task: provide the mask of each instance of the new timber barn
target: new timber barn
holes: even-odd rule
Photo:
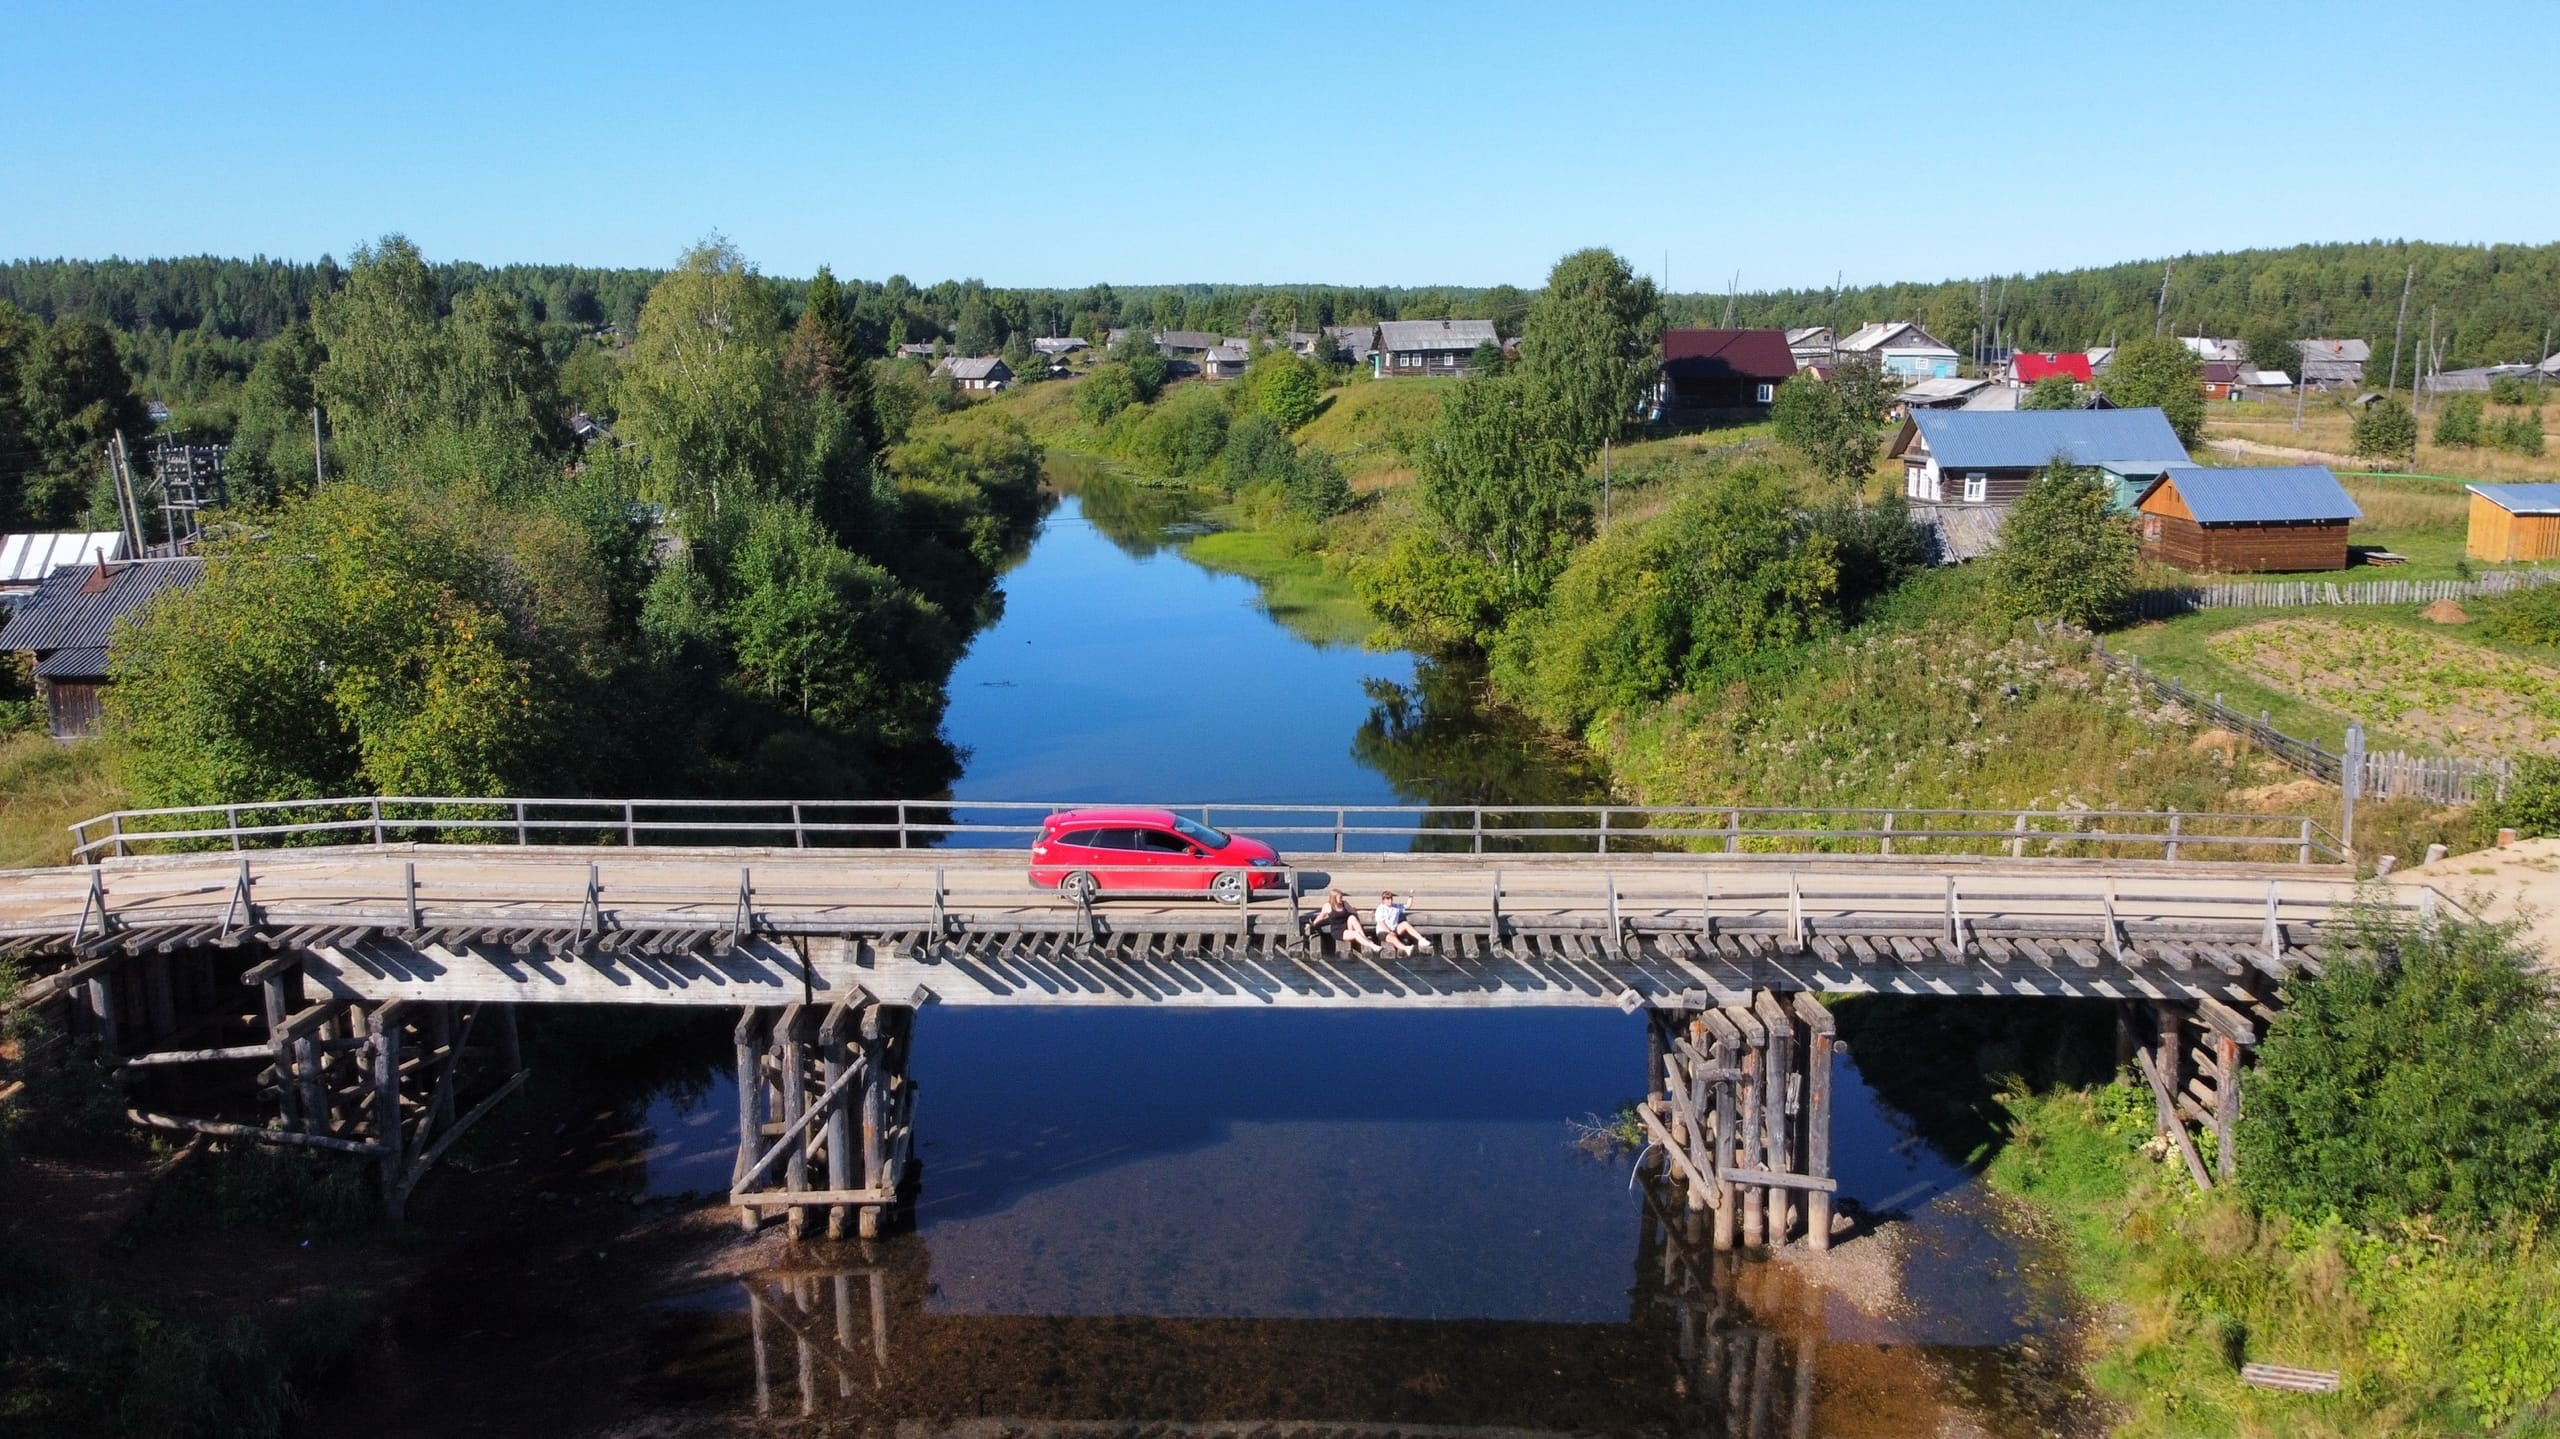
[[[2471,496],[2466,553],[2470,558],[2492,562],[2545,561],[2560,557],[2560,483],[2478,484],[2467,486]]]
[[[2325,467],[2226,468],[2175,464],[2145,489],[2138,499],[2144,556],[2189,570],[2234,573],[2344,570],[2349,559],[2348,528],[2362,512]]]

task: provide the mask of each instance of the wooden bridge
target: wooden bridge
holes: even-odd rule
[[[1050,805],[359,799],[120,813],[74,827],[83,866],[0,875],[0,956],[43,968],[19,1002],[68,1004],[83,1042],[127,1072],[257,1066],[241,1094],[274,1118],[192,1118],[136,1107],[136,1123],[375,1156],[393,1209],[449,1143],[525,1078],[513,1033],[520,1004],[708,1005],[736,1010],[740,1143],[733,1193],[750,1222],[766,1206],[875,1232],[910,1169],[912,1097],[903,1062],[917,1007],[947,1005],[1418,1008],[1605,1005],[1652,1016],[1655,1135],[1726,1242],[1828,1241],[1828,1020],[1812,996],[1854,992],[2093,997],[2146,1005],[2165,1133],[2195,1122],[2228,1138],[2240,1066],[2288,974],[2316,964],[2366,902],[2434,912],[2433,890],[2361,896],[2327,834],[2305,819],[2223,815],[1633,809],[1516,810],[1183,808],[1282,842],[1282,883],[1230,904],[1160,893],[1082,903],[1029,885],[1020,847]],[[1403,956],[1352,953],[1302,933],[1313,894],[1404,895],[1431,949]]]

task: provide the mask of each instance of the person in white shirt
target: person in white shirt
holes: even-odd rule
[[[1393,892],[1383,892],[1374,916],[1375,937],[1392,953],[1400,956],[1410,952],[1407,947],[1428,952],[1434,947],[1408,920],[1408,905]]]

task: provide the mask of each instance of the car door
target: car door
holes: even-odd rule
[[[1080,871],[1092,874],[1099,884],[1109,885],[1106,868],[1116,857],[1115,852],[1104,847],[1103,842],[1109,831],[1089,827],[1063,832],[1052,842],[1051,853],[1044,867],[1054,869],[1062,882],[1066,875]]]
[[[1177,833],[1149,828],[1134,831],[1149,871],[1148,885],[1154,888],[1177,890],[1206,889],[1213,876],[1213,869],[1199,848]]]
[[[1092,831],[1089,836],[1090,869],[1103,889],[1110,891],[1126,891],[1153,887],[1155,880],[1140,849],[1138,832],[1124,827],[1111,827]]]

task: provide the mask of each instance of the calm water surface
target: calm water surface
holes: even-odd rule
[[[1349,1014],[927,1009],[918,1018],[913,1059],[923,1179],[914,1232],[867,1248],[819,1246],[782,1271],[704,1286],[669,1313],[658,1385],[670,1410],[859,1427],[940,1421],[1114,1432],[1115,1424],[1280,1422],[1584,1432],[1830,1434],[1936,1433],[1955,1416],[1997,1435],[2047,1432],[2065,1408],[2061,1305],[1965,1181],[1841,1063],[1834,1155],[1844,1194],[1867,1216],[1909,1216],[1908,1305],[1879,1319],[1780,1266],[1706,1254],[1630,1175],[1632,1156],[1577,1149],[1568,1119],[1606,1114],[1644,1088],[1642,1023],[1610,1011]],[[1181,505],[1079,474],[1005,584],[1006,610],[956,670],[947,732],[968,756],[955,798],[1365,804],[1427,799],[1559,803],[1600,797],[1584,766],[1537,735],[1479,714],[1470,677],[1400,654],[1311,644],[1263,614],[1251,583],[1199,569],[1165,542]],[[729,1177],[733,1098],[714,1065],[650,1104],[649,1191],[720,1193]]]

